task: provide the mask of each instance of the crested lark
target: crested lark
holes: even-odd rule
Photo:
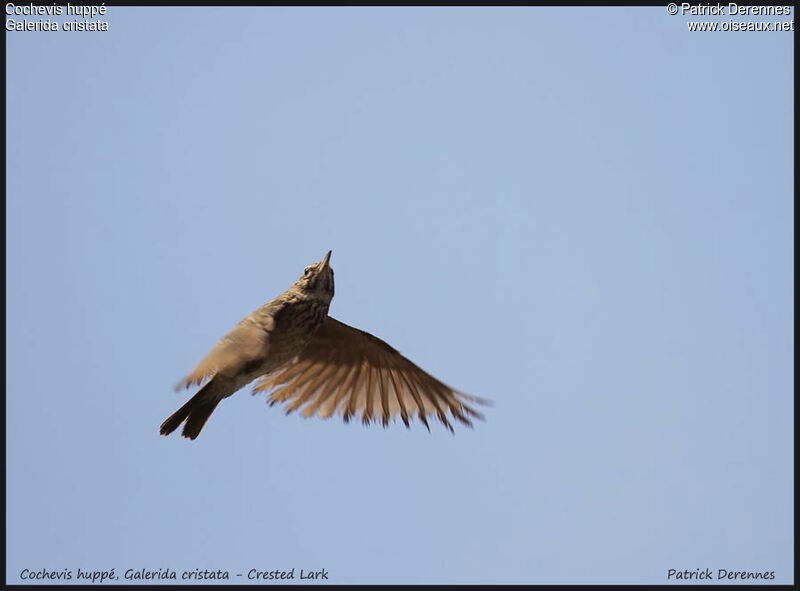
[[[484,418],[465,402],[486,404],[490,401],[452,389],[418,367],[385,342],[370,334],[342,323],[327,315],[335,291],[329,251],[321,262],[307,266],[301,277],[285,292],[249,315],[233,328],[177,387],[188,387],[210,378],[196,394],[161,425],[160,433],[167,436],[185,421],[182,436],[195,440],[220,401],[232,395],[248,383],[260,377],[252,393],[270,390],[269,403],[288,402],[287,414],[302,407],[303,416],[329,417],[338,411],[346,422],[359,414],[364,424],[380,419],[384,427],[398,412],[407,428],[415,413],[429,430],[427,417],[435,416],[452,432],[453,428],[447,414],[471,427],[470,417]]]

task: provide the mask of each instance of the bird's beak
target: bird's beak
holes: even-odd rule
[[[321,270],[328,268],[329,264],[329,262],[332,252],[330,249],[324,258],[321,263]]]

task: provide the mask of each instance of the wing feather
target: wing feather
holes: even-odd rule
[[[376,369],[370,364],[367,371],[368,375],[368,380],[364,394],[365,398],[365,408],[363,412],[362,422],[367,426],[373,419],[373,404],[374,406],[373,388],[376,383],[375,377]]]
[[[392,415],[392,411],[390,407],[389,388],[386,372],[382,367],[377,367],[376,369],[378,376],[377,386],[380,393],[381,405],[383,412],[381,418],[383,427],[387,426]]]
[[[333,378],[324,383],[320,392],[305,408],[302,413],[303,416],[308,417],[313,416],[330,397],[333,393],[337,391],[343,383],[351,368],[345,365],[341,365],[338,369]]]
[[[343,399],[350,394],[357,381],[362,365],[359,363],[352,365],[341,387],[337,391],[331,403],[321,409],[318,415],[322,418],[328,418],[335,413],[337,408]]]
[[[194,369],[191,373],[177,384],[175,389],[188,388],[194,385],[200,385],[205,379],[214,375],[235,376],[241,372],[250,364],[266,358],[269,350],[269,330],[260,324],[255,313],[247,317],[238,324],[218,342],[212,350]]]
[[[379,338],[340,322],[328,316],[305,350],[291,361],[260,379],[253,391],[271,390],[270,403],[287,402],[287,413],[303,407],[302,415],[327,418],[338,412],[346,423],[359,414],[363,423],[368,424],[379,419],[385,428],[398,414],[407,427],[416,416],[429,430],[428,418],[434,417],[453,432],[453,426],[447,415],[447,411],[459,422],[471,426],[471,418],[484,418],[470,404],[491,404],[488,400],[469,395],[453,389],[421,369]]]
[[[404,394],[399,388],[395,369],[391,368],[387,371],[397,400],[398,405],[400,408],[401,417],[403,422],[408,429],[410,427],[408,413],[404,403]]]
[[[303,390],[290,404],[287,408],[287,415],[300,407],[310,400],[324,385],[327,380],[331,378],[335,371],[339,368],[334,365],[324,365],[319,373],[307,384]]]

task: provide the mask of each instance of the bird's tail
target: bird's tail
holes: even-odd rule
[[[193,440],[199,435],[203,427],[223,397],[219,393],[219,387],[218,378],[213,378],[186,403],[161,424],[160,431],[161,435],[168,435],[174,431],[186,420],[182,433],[183,436]]]

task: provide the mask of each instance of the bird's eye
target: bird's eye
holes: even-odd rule
[[[311,275],[312,271],[312,267],[310,266],[308,267],[306,267],[304,271],[304,277],[307,277]]]

